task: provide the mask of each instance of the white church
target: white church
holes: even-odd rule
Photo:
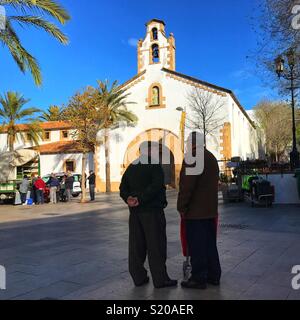
[[[182,140],[186,138],[192,130],[185,119],[192,115],[191,104],[189,98],[193,92],[208,93],[222,106],[218,111],[217,117],[222,121],[216,129],[207,136],[207,147],[216,157],[220,162],[220,169],[224,168],[225,164],[224,160],[229,160],[233,157],[237,157],[253,159],[258,157],[258,149],[255,125],[232,91],[183,74],[176,71],[176,48],[174,34],[167,36],[164,22],[155,18],[146,24],[146,37],[138,41],[137,56],[138,74],[123,84],[123,88],[130,94],[128,100],[135,104],[128,104],[128,109],[138,116],[138,124],[134,127],[122,127],[113,131],[111,139],[111,172],[112,190],[117,191],[123,174],[129,164],[138,157],[138,151],[141,141],[158,141],[171,152],[171,162],[169,166],[164,166],[166,177],[166,183],[173,187],[177,187],[179,174],[183,157]],[[98,174],[97,186],[99,191],[105,191],[105,153],[104,146],[100,145],[96,150],[95,159],[95,169]]]
[[[110,148],[111,175],[112,191],[118,191],[122,176],[129,164],[138,158],[140,144],[144,141],[158,141],[170,155],[170,160],[168,164],[163,165],[166,177],[166,183],[172,187],[178,186],[178,180],[183,158],[183,143],[193,129],[189,125],[189,119],[193,114],[190,98],[194,92],[212,97],[214,102],[210,105],[220,104],[216,117],[220,120],[217,127],[207,137],[207,147],[216,157],[220,162],[220,168],[225,169],[225,161],[235,157],[248,158],[252,159],[258,157],[258,147],[255,127],[249,116],[231,90],[185,75],[176,71],[176,48],[174,34],[166,35],[165,22],[155,19],[147,23],[146,37],[138,42],[137,55],[138,74],[121,86],[129,93],[128,101],[134,104],[128,104],[128,108],[138,117],[138,124],[133,127],[121,127],[111,131]],[[40,174],[44,176],[52,172],[56,173],[70,171],[77,173],[82,173],[82,154],[72,137],[73,128],[66,122],[46,122],[41,125],[44,131],[44,135],[36,148],[40,156]],[[88,164],[86,170],[95,169],[97,176],[97,191],[105,191],[105,154],[104,145],[100,143],[93,152],[89,153]],[[25,124],[19,124],[19,136],[23,135],[23,139],[18,138],[15,144],[15,149],[26,148],[33,148],[32,141],[27,138],[29,127]],[[0,131],[0,151],[7,151],[7,131]]]

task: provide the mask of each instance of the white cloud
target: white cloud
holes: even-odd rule
[[[233,78],[235,78],[241,80],[245,80],[250,78],[251,76],[250,72],[244,69],[239,69],[241,70],[237,70],[233,72],[232,72],[230,76]]]
[[[128,45],[133,47],[137,47],[138,39],[134,38],[129,38],[128,41]]]

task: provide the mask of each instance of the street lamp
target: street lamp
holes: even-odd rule
[[[300,167],[300,158],[299,153],[297,149],[296,132],[295,109],[295,90],[299,88],[295,86],[295,81],[297,78],[295,69],[296,61],[296,55],[295,50],[292,48],[285,53],[285,55],[289,69],[285,69],[285,60],[283,55],[278,56],[275,61],[276,68],[276,72],[279,78],[283,78],[290,81],[291,86],[288,88],[291,92],[292,119],[293,123],[293,146],[291,154],[290,152],[290,157],[291,169],[293,170]]]
[[[181,112],[180,132],[181,142],[181,147],[183,154],[185,150],[185,135],[186,117],[187,113],[186,112],[186,108],[181,107],[177,107],[176,110],[180,112]]]

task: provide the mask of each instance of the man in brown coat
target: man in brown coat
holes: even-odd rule
[[[186,229],[189,255],[191,256],[192,272],[191,278],[187,281],[182,282],[182,286],[186,288],[201,289],[206,289],[208,283],[216,286],[220,284],[221,273],[221,269],[217,247],[216,230],[216,225],[215,221],[218,216],[218,193],[219,167],[216,159],[211,152],[204,148],[204,171],[200,174],[195,173],[191,175],[187,170],[195,165],[188,164],[184,161],[181,173],[180,182],[180,189],[178,199],[178,210],[183,218],[186,220]],[[191,133],[192,142],[191,144],[192,152],[197,148],[196,133]]]

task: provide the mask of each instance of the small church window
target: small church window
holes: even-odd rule
[[[153,106],[157,106],[160,105],[160,95],[159,88],[156,86],[155,85],[152,89],[152,101],[151,101]]]
[[[152,40],[158,40],[158,32],[157,28],[153,28],[152,31]]]
[[[159,46],[156,44],[155,43],[152,47],[152,62],[155,63],[159,62]]]

